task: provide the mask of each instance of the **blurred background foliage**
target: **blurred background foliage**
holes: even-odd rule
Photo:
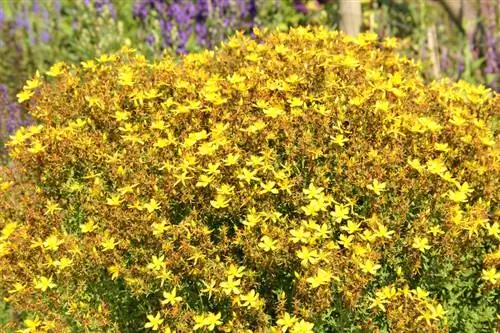
[[[241,30],[251,34],[252,27],[286,30],[297,25],[325,25],[354,35],[360,31],[373,31],[381,37],[392,36],[397,37],[401,54],[411,57],[421,62],[423,75],[429,79],[448,77],[485,85],[498,91],[497,79],[499,62],[497,46],[498,38],[499,0],[311,0],[0,0],[0,152],[4,151],[2,145],[8,135],[29,121],[14,97],[26,80],[38,70],[44,73],[54,62],[63,61],[75,63],[117,50],[124,44],[134,47],[149,58],[158,57],[164,52],[179,54],[196,51],[202,48],[212,48],[236,31]]]

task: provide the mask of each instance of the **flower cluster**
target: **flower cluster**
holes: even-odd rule
[[[499,264],[498,189],[498,139],[490,128],[498,111],[499,96],[485,87],[447,81],[424,83],[415,64],[393,52],[393,39],[380,40],[371,32],[354,38],[322,28],[295,28],[286,33],[254,31],[254,39],[238,33],[216,50],[183,56],[180,62],[168,56],[153,63],[126,46],[117,54],[106,54],[77,66],[60,63],[27,83],[20,95],[39,124],[17,130],[9,142],[12,169],[0,168],[0,263],[4,301],[26,316],[21,328],[28,332],[85,328],[96,331],[235,331],[308,332],[353,327],[374,331],[390,327],[400,332],[460,330],[460,321],[454,320],[452,303],[458,301],[469,307],[493,307],[500,280],[496,268]],[[446,281],[460,281],[462,276],[474,279],[474,300],[452,293],[454,286]],[[480,321],[479,330],[490,327],[488,321]]]

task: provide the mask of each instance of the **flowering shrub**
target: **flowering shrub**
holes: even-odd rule
[[[389,330],[397,332],[464,330],[465,324],[477,331],[494,329],[499,282],[498,211],[498,141],[490,129],[499,105],[498,95],[481,86],[443,81],[425,85],[415,64],[392,51],[393,39],[378,42],[375,34],[364,34],[355,39],[323,28],[296,28],[287,33],[263,34],[255,29],[255,40],[238,34],[215,51],[186,55],[179,63],[168,57],[152,64],[129,48],[76,66],[56,63],[45,76],[35,76],[18,95],[39,125],[19,129],[8,142],[14,169],[0,168],[0,265],[4,300],[21,315],[17,324],[24,332],[45,331],[59,332],[85,327],[92,331],[141,331],[302,332],[346,330]]]

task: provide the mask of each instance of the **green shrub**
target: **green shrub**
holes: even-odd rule
[[[139,332],[147,329],[186,332],[197,330],[236,332],[388,331],[399,332],[463,330],[466,324],[482,332],[495,328],[495,299],[500,278],[495,268],[499,264],[498,231],[498,141],[491,129],[499,103],[498,95],[480,86],[445,81],[424,84],[414,63],[392,52],[393,40],[378,41],[374,34],[364,34],[356,39],[322,28],[296,28],[287,33],[263,34],[256,29],[256,41],[238,34],[216,50],[184,56],[179,63],[168,57],[152,64],[129,49],[75,66],[57,64],[44,76],[31,79],[18,96],[40,124],[18,130],[9,143],[13,167],[0,172],[0,264],[4,300],[21,315],[19,325],[27,331],[106,331]]]

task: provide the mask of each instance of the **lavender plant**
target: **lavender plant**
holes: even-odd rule
[[[114,3],[110,0],[82,0],[76,1],[62,0],[18,0],[0,2],[0,74],[0,81],[7,85],[11,94],[15,93],[26,79],[36,70],[45,71],[54,63],[58,61],[65,61],[78,62],[85,58],[91,58],[101,53],[116,51],[127,39],[123,25],[117,18],[117,13]]]
[[[21,106],[17,103],[13,102],[9,96],[8,90],[6,86],[0,83],[0,161],[5,161],[6,159],[5,149],[3,149],[4,144],[9,135],[13,133],[18,127],[28,125],[30,121],[29,117],[22,112]]]
[[[201,47],[210,47],[217,43],[235,30],[248,29],[254,26],[257,13],[257,7],[256,0],[240,0],[233,2],[226,0],[217,1],[201,0],[194,1],[182,0],[167,1],[163,0],[136,0],[133,9],[133,15],[142,25],[144,31],[149,30],[145,37],[147,43],[159,49],[173,48],[180,53],[185,53]]]

